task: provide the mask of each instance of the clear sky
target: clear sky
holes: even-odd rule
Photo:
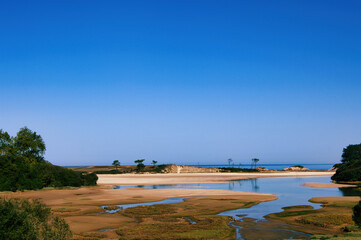
[[[227,164],[227,158],[246,164],[254,157],[260,158],[260,163],[334,163],[339,161],[343,146],[361,143],[361,0],[319,0],[249,1],[145,0],[119,1],[101,0],[32,1],[1,1],[0,6],[0,127],[13,135],[24,125],[40,133],[47,145],[46,159],[57,165],[92,165],[109,164],[117,158],[124,164],[129,164],[138,159],[156,160],[160,163],[201,164]]]

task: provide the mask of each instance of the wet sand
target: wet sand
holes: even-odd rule
[[[225,182],[238,180],[245,179],[255,178],[276,177],[303,177],[326,176],[330,176],[334,174],[334,172],[276,172],[272,173],[200,173],[160,174],[99,174],[98,184],[103,185],[146,185],[169,184],[185,184],[208,183]]]
[[[224,190],[202,189],[144,189],[138,188],[116,189],[106,186],[100,186],[96,187],[84,187],[76,189],[56,190],[47,190],[16,192],[15,193],[5,192],[0,193],[0,197],[11,198],[27,198],[38,199],[42,202],[51,207],[54,213],[63,217],[70,226],[71,229],[75,234],[84,232],[95,231],[102,229],[115,228],[123,224],[127,224],[132,219],[116,214],[104,214],[101,206],[134,203],[160,201],[168,198],[181,197],[207,197],[227,199],[230,198],[246,202],[257,202],[268,201],[278,199],[275,195],[270,194],[254,193]],[[224,207],[226,209],[230,202],[223,201]],[[114,234],[111,232],[105,234]]]
[[[350,187],[357,187],[357,185],[343,184],[327,183],[308,182],[304,184],[303,185],[303,186],[317,188],[333,188]]]

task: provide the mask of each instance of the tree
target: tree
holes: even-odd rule
[[[153,160],[152,159],[152,164],[155,166],[157,163],[157,161]]]
[[[353,217],[352,215],[353,220],[357,226],[361,227],[361,200],[358,204],[353,207]]]
[[[16,154],[19,156],[23,157],[24,159],[30,163],[40,162],[44,161],[43,155],[44,155],[46,149],[45,144],[41,136],[27,128],[28,127],[25,127],[20,129],[20,130],[14,138],[14,146],[16,150]]]
[[[37,134],[29,129],[25,127],[19,131],[15,137],[11,137],[7,132],[0,130],[0,191],[12,191],[32,189],[40,189],[44,187],[54,187],[73,186],[77,187],[83,185],[96,185],[97,177],[94,173],[88,174],[86,173],[76,172],[70,169],[53,165],[45,160],[43,156],[46,148],[45,144],[40,135]]]
[[[117,167],[121,166],[120,165],[120,164],[119,160],[114,160],[112,164],[115,168],[117,171]]]
[[[145,166],[143,163],[145,160],[146,159],[139,159],[134,161],[137,165],[137,172],[140,172],[144,170]]]
[[[10,150],[13,145],[13,138],[11,138],[9,134],[1,129],[0,130],[0,156],[2,156],[6,154],[10,154],[8,153],[12,150]]]
[[[337,169],[335,174],[331,177],[332,180],[339,181],[361,181],[361,144],[356,144],[354,145],[350,145],[343,149],[341,163],[333,165],[335,169],[336,168]]]
[[[230,158],[226,161],[228,161],[229,167],[231,167],[231,163],[234,161]]]
[[[256,166],[259,161],[259,159],[257,158],[253,158],[252,161],[254,165],[254,168],[256,168]]]
[[[31,200],[9,199],[11,200],[0,199],[0,211],[1,215],[0,224],[0,238],[10,240],[26,239],[33,240],[43,240],[47,239],[62,240],[71,240],[72,234],[69,227],[64,220],[53,216],[50,209],[43,204],[36,200]]]

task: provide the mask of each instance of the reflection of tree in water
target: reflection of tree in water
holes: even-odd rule
[[[153,190],[154,189],[157,189],[158,188],[157,185],[152,185]]]
[[[228,184],[228,188],[229,190],[233,190],[234,188],[234,181],[230,181]]]
[[[256,178],[252,179],[248,179],[251,181],[252,190],[256,192],[258,192],[259,188],[258,183],[258,179]]]
[[[361,188],[359,187],[343,187],[345,188],[340,188],[338,189],[342,192],[343,196],[361,196]]]

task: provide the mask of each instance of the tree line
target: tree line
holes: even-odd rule
[[[350,145],[343,149],[341,163],[335,164],[333,167],[337,169],[335,174],[332,176],[332,180],[337,181],[361,181],[361,144],[352,144],[354,145]]]
[[[15,136],[10,136],[6,131],[0,130],[0,191],[13,191],[31,189],[40,189],[46,187],[58,187],[71,186],[78,187],[83,185],[87,186],[96,185],[97,178],[96,174],[90,174],[78,172],[62,167],[53,165],[44,159],[44,156],[46,148],[45,144],[41,136],[26,127],[19,130]]]

